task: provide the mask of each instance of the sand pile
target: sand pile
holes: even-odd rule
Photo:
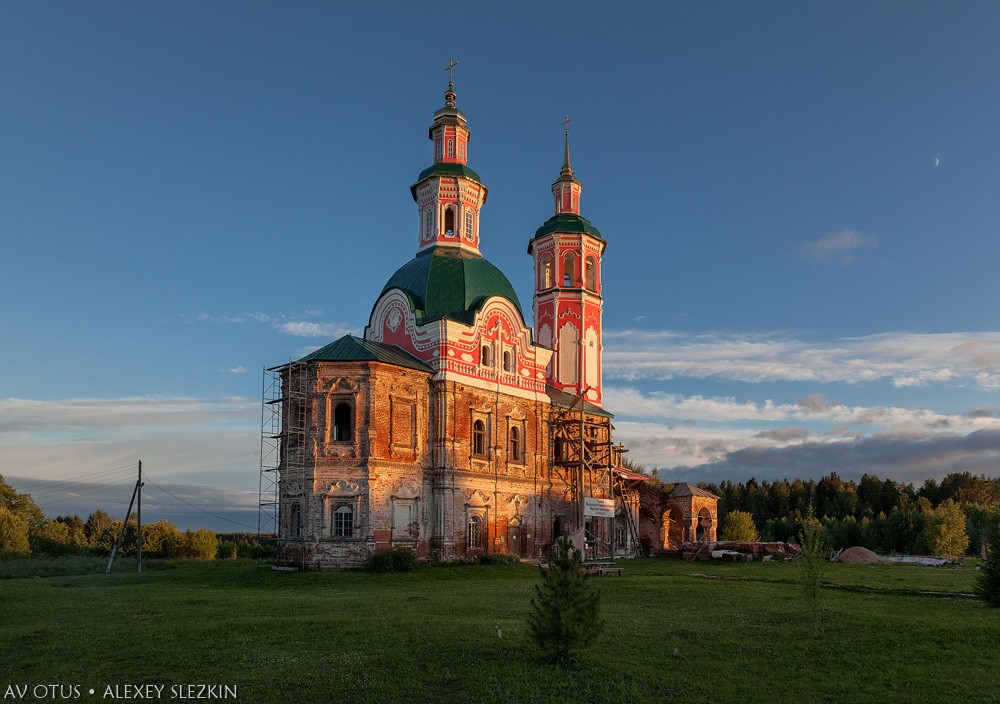
[[[863,547],[857,546],[843,550],[840,554],[839,559],[842,563],[852,564],[891,564],[888,560],[878,555],[872,551]]]

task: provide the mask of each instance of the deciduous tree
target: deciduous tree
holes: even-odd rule
[[[733,511],[726,516],[724,526],[719,540],[727,541],[750,542],[758,541],[760,536],[751,514],[744,511]]]

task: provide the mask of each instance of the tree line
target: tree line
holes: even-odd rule
[[[113,518],[103,510],[96,510],[85,520],[76,515],[47,518],[30,494],[18,492],[0,476],[0,555],[109,555],[123,528],[123,520]],[[181,558],[202,560],[271,557],[274,548],[259,543],[254,535],[246,534],[218,534],[205,528],[182,531],[172,522],[163,520],[142,525],[142,551],[144,556],[155,558]],[[133,516],[125,526],[119,554],[127,556],[136,554],[138,535],[137,519]]]
[[[832,547],[838,549],[860,545],[883,553],[960,555],[978,553],[982,541],[988,538],[1000,503],[1000,479],[964,472],[947,474],[940,482],[928,478],[919,488],[867,473],[858,481],[841,479],[835,472],[820,479],[763,481],[705,483],[698,485],[718,495],[720,524],[725,528],[727,515],[738,512],[749,514],[762,540],[796,542],[809,512],[819,517]]]

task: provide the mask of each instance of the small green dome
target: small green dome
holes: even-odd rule
[[[473,322],[476,312],[489,297],[500,296],[509,300],[523,317],[523,312],[513,287],[507,278],[498,268],[481,256],[451,247],[437,246],[418,254],[394,273],[383,289],[380,297],[393,288],[401,289],[410,297],[417,323],[421,324],[444,318],[468,324]]]

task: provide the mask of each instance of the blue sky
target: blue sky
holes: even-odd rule
[[[52,513],[124,510],[137,460],[164,491],[146,487],[144,516],[238,530],[202,510],[256,527],[261,371],[363,327],[384,281],[415,252],[417,219],[408,187],[432,158],[427,129],[447,83],[443,68],[453,55],[459,107],[470,117],[470,162],[491,190],[482,218],[482,250],[512,280],[530,317],[531,265],[525,243],[551,212],[550,186],[562,162],[562,116],[572,116],[572,162],[584,189],[581,209],[609,241],[604,263],[605,401],[633,458],[674,478],[735,479],[874,473],[916,483],[949,471],[1000,472],[1000,334],[995,313],[1000,242],[1000,4],[961,2],[513,3],[429,8],[415,3],[51,2],[0,4],[0,246],[4,308],[0,325],[0,472]]]

